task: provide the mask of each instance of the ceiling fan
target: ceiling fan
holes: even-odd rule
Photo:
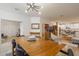
[[[26,3],[27,8],[26,9],[27,13],[29,11],[34,11],[39,12],[39,8],[40,10],[41,6],[39,6],[34,3]]]

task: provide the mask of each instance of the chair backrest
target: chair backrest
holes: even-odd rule
[[[20,45],[17,44],[16,47],[16,55],[20,56],[24,56],[24,52],[25,52]]]
[[[72,49],[68,49],[68,56],[74,56]]]
[[[17,43],[16,48],[17,50],[22,51],[23,51],[23,48],[18,44]]]

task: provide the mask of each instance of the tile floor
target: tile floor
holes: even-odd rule
[[[11,42],[7,42],[5,43],[0,45],[0,56],[8,56],[9,54],[12,55],[10,54],[12,51],[12,47]]]
[[[0,45],[0,56],[11,56],[12,54],[12,46],[11,41],[12,39],[16,39],[16,37],[10,37],[6,39],[3,39]]]

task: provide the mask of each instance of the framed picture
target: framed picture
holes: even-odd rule
[[[40,24],[38,23],[32,23],[31,26],[32,29],[39,29],[40,28]]]

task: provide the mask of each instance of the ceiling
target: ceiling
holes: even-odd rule
[[[43,3],[39,4],[41,3],[37,4],[43,6],[43,7],[44,8],[40,9],[41,15],[36,14],[38,13],[29,14],[25,13],[25,8],[26,4],[24,3],[1,3],[0,5],[0,9],[1,9],[13,12],[23,13],[23,14],[31,16],[38,16],[46,18],[58,19],[65,18],[75,17],[79,16],[79,4],[77,3],[44,3],[42,4]]]

